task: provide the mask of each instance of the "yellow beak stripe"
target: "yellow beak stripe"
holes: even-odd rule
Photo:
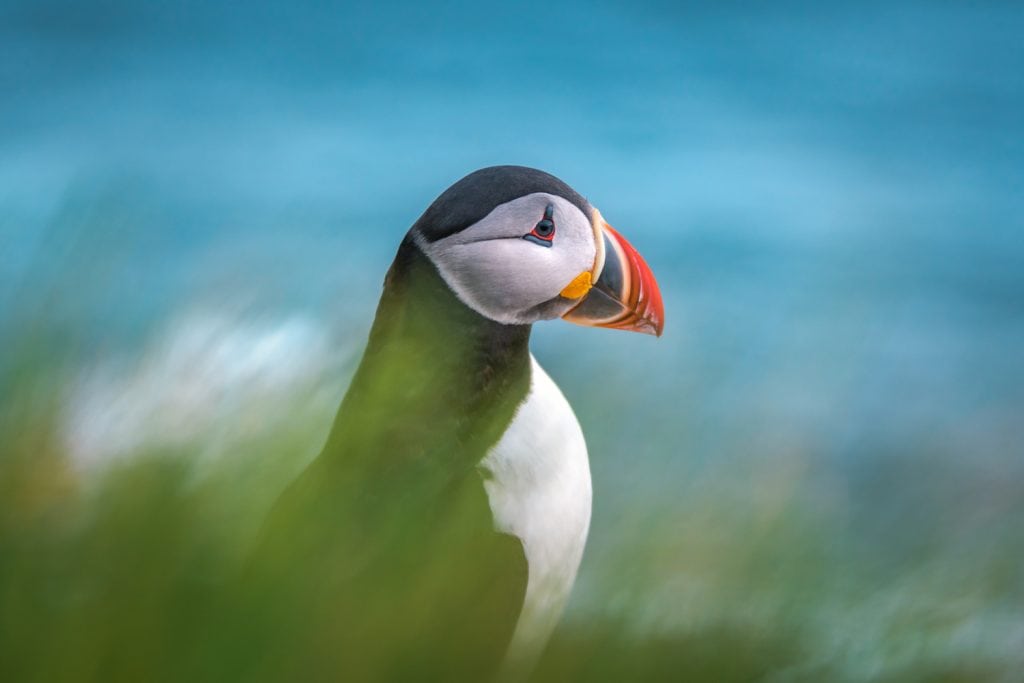
[[[590,271],[584,271],[578,275],[560,292],[560,296],[569,299],[576,299],[582,297],[589,292],[592,287],[592,277]]]

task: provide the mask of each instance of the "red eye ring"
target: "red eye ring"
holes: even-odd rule
[[[554,206],[550,204],[545,208],[544,216],[536,225],[530,233],[523,237],[527,240],[545,247],[551,247],[555,234],[555,225],[553,219]]]

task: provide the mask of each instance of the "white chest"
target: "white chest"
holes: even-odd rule
[[[561,615],[579,567],[590,522],[592,493],[588,457],[583,434],[573,411],[557,386],[531,356],[531,383],[529,393],[502,437],[480,464],[490,475],[484,481],[496,529],[518,537],[523,545],[528,566],[528,581],[523,609],[509,649],[509,658],[528,665],[539,653]]]

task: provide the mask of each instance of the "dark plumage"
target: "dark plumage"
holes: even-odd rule
[[[415,223],[413,229],[418,230],[429,241],[435,241],[459,232],[480,220],[496,207],[511,200],[536,192],[544,192],[564,198],[579,208],[585,215],[590,216],[592,208],[588,201],[557,177],[536,169],[520,166],[504,165],[484,168],[465,176],[442,193]]]
[[[488,320],[459,302],[412,240],[405,239],[388,274],[367,349],[319,458],[284,494],[270,516],[255,566],[266,589],[308,597],[309,581],[324,586],[315,604],[296,602],[263,647],[267,667],[287,660],[290,639],[320,639],[323,647],[315,650],[329,669],[418,678],[487,677],[498,664],[518,618],[528,574],[520,540],[495,531],[477,464],[501,435],[528,388],[529,326],[508,326]],[[284,677],[315,675],[318,664],[311,660],[308,670],[277,672]]]

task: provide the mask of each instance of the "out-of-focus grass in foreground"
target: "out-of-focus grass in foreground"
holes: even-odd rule
[[[755,474],[745,497],[734,499],[715,486],[689,490],[672,510],[636,507],[636,518],[619,519],[619,527],[632,531],[599,543],[584,569],[584,594],[557,633],[534,677],[538,680],[680,680],[709,681],[858,680],[943,681],[1013,680],[1022,662],[1011,650],[1021,636],[1020,534],[1013,523],[990,530],[1004,542],[979,544],[986,556],[936,556],[933,548],[917,548],[888,568],[879,549],[857,547],[856,535],[820,500],[792,494],[792,488],[815,474],[784,469],[775,479],[789,481],[785,497],[773,499],[770,473]],[[237,438],[214,460],[202,456],[208,444],[184,438],[158,448],[146,441],[105,465],[85,467],[69,455],[64,418],[73,382],[66,338],[22,322],[2,368],[0,476],[0,679],[7,681],[219,680],[245,658],[258,658],[221,633],[252,619],[273,620],[280,608],[273,593],[248,594],[233,580],[245,562],[261,520],[278,493],[315,451],[325,415],[309,407],[308,394],[297,392],[291,405],[275,402],[276,426],[255,439]],[[311,654],[298,643],[289,654],[297,671]],[[319,670],[324,679],[347,680],[345,671]],[[247,676],[260,678],[258,665]]]

